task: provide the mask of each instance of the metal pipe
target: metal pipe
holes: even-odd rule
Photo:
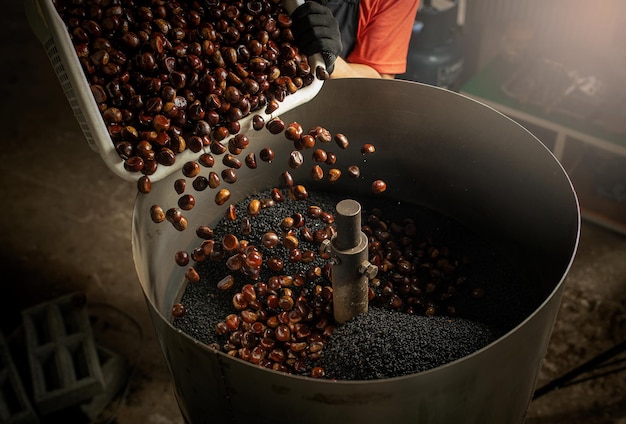
[[[336,234],[335,247],[339,250],[350,250],[360,245],[361,237],[361,205],[356,201],[347,199],[339,202],[336,206],[336,211],[335,220],[338,230]]]
[[[339,202],[336,206],[335,220],[337,227],[337,232],[331,240],[324,244],[323,248],[331,257],[331,269],[330,274],[333,290],[333,311],[335,319],[338,323],[343,323],[368,310],[368,281],[377,274],[377,267],[368,262],[368,238],[361,230],[361,206],[356,200],[346,199]]]

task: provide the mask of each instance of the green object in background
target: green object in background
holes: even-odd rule
[[[626,147],[626,126],[620,128],[626,121],[626,92],[620,92],[619,87],[608,87],[598,80],[601,90],[597,94],[586,96],[580,92],[583,86],[576,86],[575,81],[568,72],[575,72],[556,62],[545,59],[530,59],[525,62],[511,62],[498,55],[461,88],[461,92],[486,103],[506,113],[507,109],[516,111],[605,141]],[[557,72],[560,65],[562,73]]]

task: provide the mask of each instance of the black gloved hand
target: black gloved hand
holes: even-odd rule
[[[295,42],[301,52],[308,56],[310,56],[316,53],[320,53],[324,59],[329,74],[333,72],[335,60],[342,50],[341,36],[338,24],[331,11],[320,3],[327,3],[323,0],[318,1],[307,1],[295,9],[291,16],[292,22],[292,27],[291,27]]]

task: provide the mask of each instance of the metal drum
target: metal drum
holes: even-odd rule
[[[227,205],[217,206],[213,200],[214,189],[196,193],[196,207],[187,214],[191,228],[181,233],[166,223],[157,225],[151,221],[149,210],[154,203],[175,205],[178,196],[172,187],[176,174],[154,185],[151,194],[138,196],[134,209],[132,242],[135,265],[165,358],[171,372],[181,412],[189,423],[265,423],[288,422],[311,423],[519,423],[524,420],[561,300],[564,279],[573,260],[578,243],[580,227],[579,205],[569,178],[549,150],[521,126],[491,108],[447,90],[408,81],[347,79],[327,81],[316,98],[280,117],[286,122],[298,121],[306,128],[321,125],[333,132],[345,132],[354,143],[374,143],[377,150],[360,169],[362,182],[383,178],[389,186],[383,197],[425,206],[449,216],[487,238],[518,263],[533,268],[538,278],[527,282],[545,300],[515,328],[482,349],[460,359],[428,371],[395,378],[366,381],[332,381],[293,376],[264,369],[210,349],[170,325],[170,314],[184,281],[184,269],[174,264],[173,253],[199,243],[192,223],[214,224],[223,216]],[[264,164],[255,170],[241,168],[237,183],[230,187],[234,204],[248,195],[275,186],[283,164]],[[279,155],[286,155],[293,149],[291,143],[264,130],[251,134],[251,150],[269,146]],[[343,177],[331,189],[355,196],[369,193],[369,184]],[[363,157],[357,148],[340,152],[343,163],[363,163]],[[294,173],[295,180],[309,181],[307,169]]]

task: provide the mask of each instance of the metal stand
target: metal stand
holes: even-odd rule
[[[533,400],[538,398],[554,390],[576,384],[596,378],[621,371],[626,370],[626,365],[591,375],[585,378],[575,379],[586,373],[592,373],[597,370],[604,369],[626,362],[626,358],[615,358],[622,353],[626,351],[626,341],[623,341],[610,349],[600,354],[588,361],[573,369],[562,376],[555,379],[536,390],[533,396]]]

